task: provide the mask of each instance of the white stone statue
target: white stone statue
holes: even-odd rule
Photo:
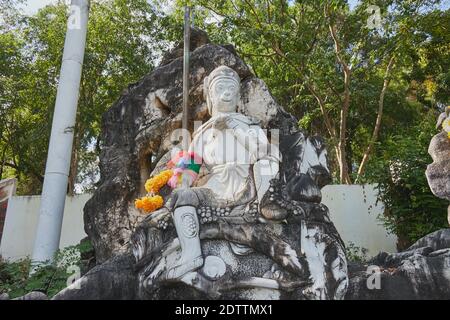
[[[191,187],[194,181],[189,175],[185,175],[181,186],[174,190],[165,206],[173,213],[173,220],[178,236],[182,251],[181,256],[172,266],[167,266],[167,279],[178,279],[187,273],[195,270],[202,266],[204,261],[201,250],[199,235],[199,221],[197,215],[197,208],[201,206],[220,208],[227,212],[234,206],[252,202],[259,203],[269,187],[269,181],[275,177],[278,172],[280,159],[278,148],[270,143],[265,133],[255,120],[237,112],[237,108],[240,98],[240,77],[232,68],[221,66],[213,70],[204,81],[204,93],[211,118],[194,132],[193,139],[188,151],[195,153],[202,159],[202,163],[209,171],[206,182],[200,187]]]

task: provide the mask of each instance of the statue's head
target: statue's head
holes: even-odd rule
[[[220,112],[225,113],[235,112],[240,99],[240,78],[236,71],[226,66],[219,66],[210,73],[204,80],[204,93],[207,103],[208,110],[210,115],[214,115]]]

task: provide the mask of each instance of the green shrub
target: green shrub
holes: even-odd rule
[[[66,287],[69,277],[73,275],[72,270],[68,268],[72,266],[77,266],[81,268],[81,262],[80,255],[92,249],[90,242],[85,242],[76,246],[70,246],[58,251],[55,255],[53,262],[49,264],[33,265],[28,257],[19,261],[11,262],[0,259],[0,293],[8,293],[11,298],[15,298],[26,294],[32,291],[39,291],[44,293],[50,298]],[[30,277],[29,274],[31,267],[35,268],[35,271]]]
[[[364,263],[368,261],[367,252],[368,254],[368,249],[361,247],[356,246],[353,242],[351,242],[351,241],[347,243],[345,248],[347,260],[350,262],[357,262]]]
[[[374,155],[368,168],[367,174],[369,181],[378,183],[379,194],[378,199],[385,204],[385,214],[379,217],[384,223],[387,229],[399,237],[399,249],[404,249],[420,238],[431,232],[448,227],[448,223],[446,217],[448,202],[433,195],[429,187],[425,174],[426,166],[433,162],[427,151],[431,139],[437,132],[434,127],[436,118],[434,113],[430,111],[418,125],[413,126],[402,134],[389,137],[380,148],[380,154]]]

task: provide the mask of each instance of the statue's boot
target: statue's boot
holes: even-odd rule
[[[175,265],[170,267],[166,277],[168,279],[178,279],[185,275],[186,273],[194,271],[201,267],[203,264],[203,259],[200,242],[199,233],[199,223],[195,207],[191,206],[183,206],[175,209],[173,215],[173,220],[178,236],[181,248],[181,256],[177,261]]]

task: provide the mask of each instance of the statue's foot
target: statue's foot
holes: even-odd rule
[[[280,221],[285,219],[288,215],[288,211],[280,205],[276,203],[270,203],[261,207],[260,210],[261,214],[265,219],[270,220]]]
[[[179,279],[183,276],[188,273],[196,270],[202,267],[204,260],[202,256],[198,256],[198,257],[186,262],[181,259],[181,261],[175,266],[170,269],[167,273],[166,279],[169,280],[174,279]]]

